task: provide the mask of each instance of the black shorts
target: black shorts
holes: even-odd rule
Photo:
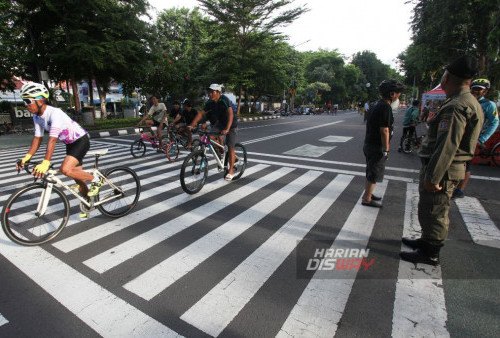
[[[81,166],[82,164],[83,159],[88,151],[90,147],[90,143],[88,134],[86,134],[78,139],[74,142],[66,145],[66,154],[67,156],[71,156],[75,158],[79,161],[78,165]]]
[[[383,151],[382,147],[377,145],[365,144],[363,148],[363,151],[365,155],[367,165],[366,168],[366,179],[370,182],[374,183],[383,181],[384,174],[385,170],[386,157],[383,156]]]

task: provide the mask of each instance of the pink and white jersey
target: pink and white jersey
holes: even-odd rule
[[[50,106],[47,105],[45,110],[42,116],[38,116],[37,114],[33,114],[35,137],[42,137],[45,130],[49,132],[49,137],[56,137],[65,144],[70,144],[87,134],[87,131],[81,127],[78,123],[74,121],[65,113],[61,109]]]

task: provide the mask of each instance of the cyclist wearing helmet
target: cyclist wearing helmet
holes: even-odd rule
[[[382,204],[379,202],[382,198],[372,195],[377,181],[382,183],[385,169],[385,163],[388,157],[390,140],[392,135],[394,118],[393,115],[393,110],[399,106],[399,98],[405,87],[402,83],[394,79],[389,79],[382,82],[379,86],[379,92],[382,98],[375,105],[373,109],[368,116],[366,127],[366,133],[363,150],[367,161],[366,173],[365,191],[362,200],[362,205],[373,207],[381,208]]]
[[[82,161],[90,146],[88,133],[77,123],[70,118],[60,109],[46,104],[46,100],[50,96],[47,88],[42,84],[31,82],[27,82],[22,86],[20,94],[29,112],[33,114],[34,130],[34,137],[30,148],[25,156],[21,161],[21,168],[38,151],[43,139],[44,131],[50,132],[45,156],[43,161],[34,168],[33,175],[38,178],[43,177],[49,168],[51,159],[53,155],[57,139],[66,144],[66,155],[60,168],[61,173],[75,180],[79,187],[80,193],[84,196],[93,196],[97,195],[102,184],[101,180],[93,175],[83,171]],[[92,183],[90,191],[86,184],[90,180]],[[87,215],[81,215],[83,218]]]
[[[498,110],[495,103],[485,98],[485,96],[488,92],[490,87],[490,81],[486,79],[475,79],[471,85],[471,93],[479,102],[482,108],[484,115],[484,121],[479,139],[478,140],[479,146],[482,150],[485,147],[485,143],[496,130],[499,124]],[[464,198],[464,190],[470,178],[471,174],[470,167],[472,161],[466,161],[466,169],[465,178],[460,183],[453,193],[453,198]]]

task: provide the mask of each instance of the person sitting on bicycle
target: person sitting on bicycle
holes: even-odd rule
[[[403,146],[403,142],[406,137],[415,138],[416,140],[416,126],[418,122],[419,114],[418,106],[420,102],[418,100],[414,100],[411,105],[406,111],[405,116],[403,122],[403,134],[400,140],[400,145],[397,151],[401,152]]]
[[[218,84],[211,84],[208,90],[209,99],[202,110],[197,114],[192,122],[189,126],[190,129],[193,129],[201,118],[206,114],[209,121],[211,121],[212,131],[226,136],[226,144],[228,148],[229,160],[229,169],[227,174],[225,180],[229,181],[233,179],[234,172],[233,170],[235,159],[235,147],[237,135],[237,119],[233,110],[229,99],[224,95],[222,95],[222,85]],[[212,124],[213,120],[216,124]]]
[[[34,137],[30,148],[25,156],[20,163],[21,169],[27,161],[29,161],[39,148],[43,139],[44,131],[49,131],[49,137],[45,156],[43,161],[35,167],[32,174],[37,178],[43,177],[50,167],[50,162],[53,155],[57,139],[66,144],[66,155],[60,168],[60,172],[68,177],[73,178],[78,185],[80,193],[84,196],[92,197],[97,195],[103,183],[99,177],[83,171],[82,161],[90,146],[89,137],[87,131],[60,109],[46,104],[46,101],[49,97],[49,92],[43,84],[32,82],[26,82],[21,89],[20,94],[29,112],[33,114],[34,130]],[[86,182],[91,182],[91,187],[89,191]],[[19,166],[16,162],[16,167],[19,171]]]
[[[499,124],[498,110],[495,103],[484,97],[489,92],[490,82],[488,79],[476,79],[471,84],[471,94],[478,99],[484,114],[484,120],[481,133],[478,142],[478,147],[484,150],[486,141],[491,137],[496,130]],[[464,190],[470,178],[471,174],[470,165],[471,167],[471,161],[466,161],[466,167],[465,178],[461,181],[453,193],[452,198],[464,198]]]
[[[188,143],[186,146],[189,150],[192,145],[192,134],[191,130],[187,127],[193,122],[194,118],[198,113],[195,109],[192,108],[192,104],[186,99],[183,104],[184,108],[182,112],[178,113],[173,121],[170,125],[171,127],[175,127],[177,130],[188,138]]]
[[[157,135],[159,142],[159,147],[157,151],[159,152],[163,149],[161,133],[165,125],[165,121],[167,117],[165,104],[160,102],[159,103],[159,98],[157,95],[153,95],[151,98],[152,105],[148,113],[139,121],[138,126],[140,126],[145,120],[145,124],[149,129],[154,138],[156,136],[150,127],[154,126],[158,127],[157,128]]]

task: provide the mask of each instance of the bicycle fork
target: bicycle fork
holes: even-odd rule
[[[53,183],[47,183],[45,188],[42,192],[41,197],[39,201],[35,215],[38,217],[40,217],[44,215],[47,209],[51,194],[53,185]]]

